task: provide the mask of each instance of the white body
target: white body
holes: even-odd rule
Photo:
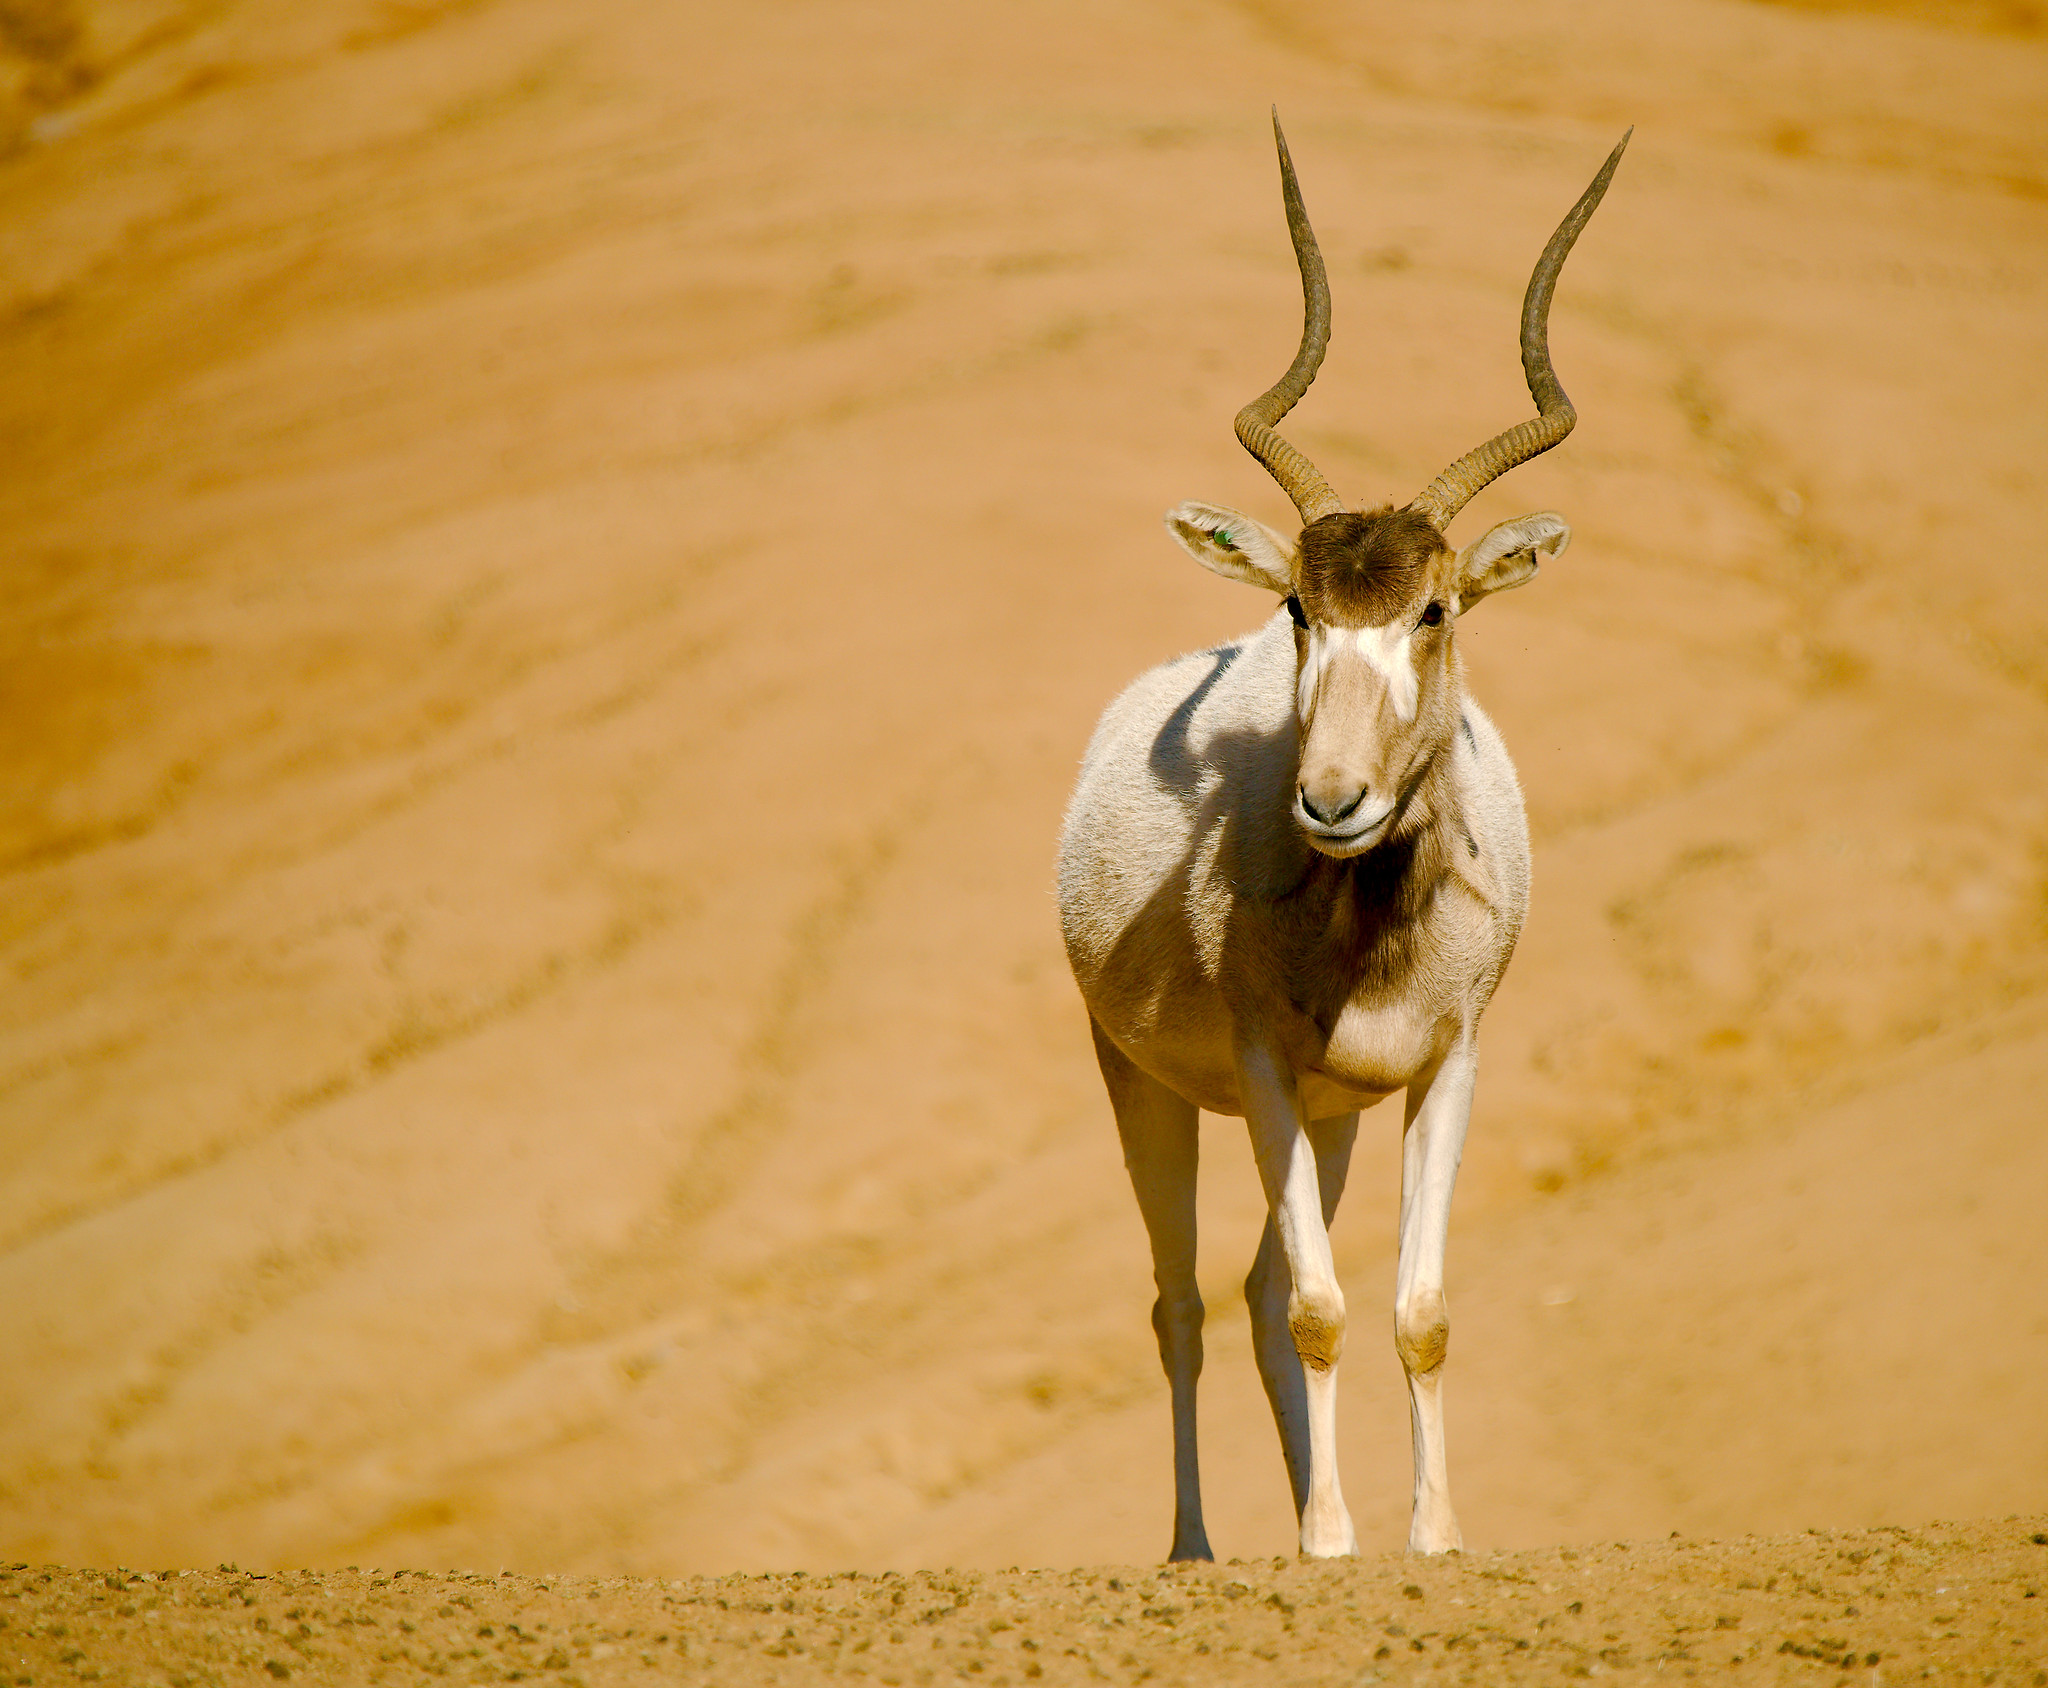
[[[1259,1366],[1278,1424],[1307,1554],[1343,1554],[1356,1548],[1334,1461],[1335,1378],[1346,1319],[1326,1233],[1345,1178],[1360,1109],[1407,1089],[1395,1337],[1411,1390],[1416,1481],[1410,1547],[1432,1552],[1461,1545],[1446,1483],[1440,1380],[1448,1334],[1442,1275],[1449,1203],[1471,1105],[1478,1023],[1511,952],[1527,908],[1530,846],[1517,778],[1497,731],[1466,695],[1449,637],[1435,659],[1433,706],[1449,739],[1428,753],[1429,819],[1398,842],[1361,845],[1346,855],[1311,841],[1300,820],[1305,738],[1345,734],[1344,720],[1314,715],[1335,635],[1318,625],[1298,636],[1284,610],[1247,638],[1152,669],[1109,706],[1089,746],[1062,834],[1059,874],[1061,920],[1153,1249],[1159,1296],[1153,1318],[1173,1398],[1177,1506],[1173,1558],[1208,1557],[1195,1446],[1195,1380],[1200,1370],[1202,1306],[1195,1277],[1196,1110],[1245,1117],[1269,1204],[1269,1221],[1246,1287]],[[1417,682],[1405,641],[1376,629],[1341,631],[1357,737],[1413,720]],[[1504,541],[1457,562],[1468,585]],[[1231,514],[1184,506],[1203,530]]]
[[[1463,505],[1502,473],[1563,441],[1577,418],[1550,364],[1546,324],[1558,272],[1620,162],[1626,135],[1545,246],[1524,296],[1520,353],[1536,414],[1459,457],[1405,506],[1352,511],[1277,426],[1312,383],[1328,343],[1329,284],[1275,113],[1283,201],[1303,285],[1304,327],[1293,365],[1234,420],[1237,437],[1290,497],[1303,524],[1295,539],[1227,507],[1189,502],[1167,513],[1168,531],[1205,568],[1281,596],[1285,608],[1253,636],[1152,670],[1111,705],[1091,741],[1061,840],[1062,926],[1155,1260],[1154,1324],[1172,1394],[1177,1505],[1172,1558],[1211,1557],[1201,1513],[1195,1407],[1203,1311],[1194,1273],[1198,1109],[1246,1118],[1269,1217],[1246,1288],[1258,1363],[1280,1431],[1306,1554],[1355,1550],[1334,1460],[1335,1386],[1347,1318],[1327,1239],[1363,1107],[1407,1090],[1394,1339],[1409,1385],[1416,1475],[1409,1546],[1434,1552],[1461,1546],[1447,1481],[1440,1379],[1449,1337],[1442,1278],[1449,1206],[1471,1109],[1478,1023],[1507,964],[1527,910],[1530,847],[1517,778],[1497,732],[1466,695],[1454,637],[1458,620],[1486,595],[1526,583],[1569,542],[1569,526],[1552,511],[1503,522],[1455,553],[1444,536]]]

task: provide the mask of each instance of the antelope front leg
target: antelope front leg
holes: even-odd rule
[[[1238,1051],[1238,1074],[1251,1140],[1269,1208],[1269,1244],[1260,1251],[1266,1282],[1271,1283],[1270,1237],[1276,1232],[1288,1274],[1287,1325],[1301,1372],[1307,1434],[1307,1474],[1303,1482],[1282,1402],[1288,1392],[1269,1385],[1296,1489],[1302,1553],[1324,1558],[1356,1552],[1355,1534],[1341,1493],[1335,1454],[1336,1369],[1343,1347],[1346,1315],[1330,1249],[1316,1155],[1291,1071],[1264,1046],[1248,1045]]]
[[[1414,1490],[1409,1549],[1429,1553],[1462,1549],[1462,1538],[1449,1495],[1441,1388],[1449,1331],[1443,1284],[1449,1210],[1468,1123],[1476,1072],[1476,1051],[1468,1032],[1434,1070],[1408,1088],[1404,1134],[1402,1195],[1395,1309],[1395,1342],[1408,1382],[1414,1450]]]
[[[1269,1216],[1264,1224],[1256,1258],[1245,1284],[1257,1366],[1276,1422],[1298,1519],[1307,1508],[1311,1470],[1305,1369],[1296,1352],[1287,1314],[1292,1284],[1275,1221]],[[1360,1116],[1356,1112],[1309,1121],[1309,1132],[1315,1151],[1322,1211],[1326,1228],[1332,1223],[1345,1186]]]

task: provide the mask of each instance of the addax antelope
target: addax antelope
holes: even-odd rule
[[[1459,619],[1488,594],[1526,583],[1570,538],[1564,519],[1547,511],[1500,524],[1457,551],[1444,538],[1453,516],[1491,480],[1565,439],[1577,419],[1548,358],[1547,315],[1558,273],[1618,166],[1626,135],[1542,251],[1524,298],[1520,350],[1537,415],[1458,458],[1405,507],[1350,512],[1315,467],[1274,429],[1313,381],[1329,337],[1328,281],[1275,113],[1283,198],[1304,289],[1305,329],[1292,367],[1236,417],[1236,435],[1297,505],[1303,528],[1292,538],[1228,507],[1187,502],[1167,514],[1168,530],[1202,565],[1284,600],[1258,632],[1146,673],[1108,708],[1088,748],[1061,839],[1059,891],[1063,929],[1152,1251],[1158,1294],[1152,1317],[1172,1401],[1176,1506],[1171,1559],[1211,1558],[1201,1507],[1195,1425],[1204,1311],[1194,1271],[1198,1110],[1245,1117],[1269,1215],[1246,1286],[1258,1366],[1277,1422],[1306,1555],[1356,1551],[1335,1461],[1335,1386],[1347,1319],[1327,1232],[1345,1182],[1361,1109],[1406,1089],[1393,1337],[1410,1393],[1415,1478],[1409,1548],[1433,1553],[1462,1545],[1448,1491],[1441,1386],[1449,1333],[1443,1278],[1448,1213],[1472,1104],[1478,1023],[1507,965],[1527,910],[1531,854],[1518,779],[1497,730],[1466,693],[1454,638]]]

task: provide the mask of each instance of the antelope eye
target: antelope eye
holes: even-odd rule
[[[1287,609],[1295,625],[1300,628],[1306,629],[1308,624],[1304,611],[1297,596],[1290,594],[1285,601]]]
[[[1421,625],[1435,627],[1441,624],[1444,618],[1444,606],[1439,602],[1432,602],[1426,607],[1420,619]]]

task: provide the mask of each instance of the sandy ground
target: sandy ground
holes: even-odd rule
[[[1586,1548],[1319,1563],[1282,1558],[1219,1565],[1026,1571],[735,1575],[674,1581],[359,1571],[257,1574],[239,1570],[62,1574],[19,1566],[0,1571],[0,1659],[14,1657],[21,1681],[113,1680],[139,1684],[425,1681],[804,1683],[836,1676],[884,1685],[1130,1682],[1306,1684],[1414,1681],[1533,1684],[1604,1675],[1748,1682],[1875,1684],[1925,1678],[2038,1685],[2048,1678],[2048,1533],[2017,1517],[2001,1524],[1832,1532],[1718,1543],[1603,1544]]]
[[[1406,498],[1449,458],[1523,414],[1512,324],[1534,251],[1624,125],[1637,139],[1558,296],[1552,344],[1583,421],[1568,445],[1489,490],[1458,529],[1548,506],[1575,522],[1571,552],[1460,631],[1474,686],[1519,758],[1537,840],[1535,913],[1494,1011],[1452,1244],[1451,1456],[1471,1563],[1556,1568],[1558,1547],[2048,1513],[2048,568],[2048,39],[2027,7],[1591,0],[1052,0],[1030,6],[183,0],[0,5],[0,1150],[0,1557],[77,1565],[452,1566],[554,1578],[1142,1563],[1164,1550],[1171,1502],[1144,1246],[1051,915],[1051,841],[1098,708],[1144,665],[1244,629],[1266,606],[1179,555],[1157,517],[1187,496],[1286,514],[1228,420],[1286,362],[1299,319],[1264,115],[1279,100],[1335,278],[1336,340],[1297,435],[1349,496]],[[1204,1125],[1205,1467],[1220,1554],[1284,1554],[1293,1526],[1237,1291],[1261,1214],[1241,1127]],[[1345,1488],[1369,1551],[1403,1539],[1408,1437],[1386,1319],[1398,1118],[1369,1114],[1336,1248],[1354,1319],[1341,1403]],[[2014,1566],[1994,1525],[1956,1550]],[[1621,1632],[1650,1656],[1658,1595]]]

